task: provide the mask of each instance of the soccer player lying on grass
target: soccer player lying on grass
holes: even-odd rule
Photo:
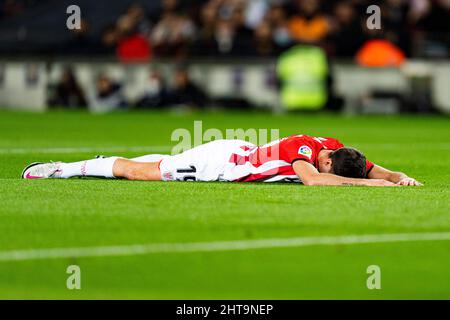
[[[390,171],[367,161],[364,155],[355,149],[346,147],[336,139],[330,138],[313,137],[305,135],[293,135],[259,147],[241,140],[218,140],[201,145],[177,155],[148,155],[131,159],[116,157],[99,157],[89,160],[70,163],[57,162],[53,163],[33,163],[23,170],[22,177],[26,179],[59,178],[90,176],[110,178],[122,178],[130,180],[197,181],[269,182],[300,182],[306,185],[327,185],[338,186],[353,185],[376,186],[421,186],[419,182],[403,173]]]

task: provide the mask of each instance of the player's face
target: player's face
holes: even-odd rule
[[[319,157],[318,162],[318,171],[321,173],[332,173],[332,161],[329,156],[328,154],[327,156],[323,157]]]

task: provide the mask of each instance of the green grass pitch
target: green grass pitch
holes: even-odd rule
[[[11,250],[144,244],[202,242],[281,238],[399,233],[450,232],[450,119],[446,117],[423,116],[385,117],[346,117],[334,115],[271,115],[263,113],[126,113],[94,115],[78,112],[51,112],[44,115],[1,111],[0,117],[0,254]],[[407,299],[450,299],[450,240],[273,248],[240,251],[174,252],[121,256],[79,257],[18,261],[0,261],[0,299],[52,298],[220,299],[225,298],[248,299]],[[19,177],[24,166],[33,161],[72,161],[90,158],[97,154],[139,156],[140,152],[112,154],[109,149],[136,146],[171,146],[171,132],[177,128],[193,129],[193,120],[203,120],[203,128],[279,128],[281,136],[299,133],[340,138],[346,144],[360,148],[374,162],[392,169],[404,171],[426,184],[421,188],[307,187],[296,184],[266,184],[133,182],[120,180],[86,179],[23,181]],[[66,268],[73,263],[81,267],[81,290],[68,290]],[[368,265],[378,265],[381,269],[381,290],[368,290],[366,285]],[[44,148],[75,148],[71,150],[49,151]]]

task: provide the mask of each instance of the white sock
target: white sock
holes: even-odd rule
[[[109,178],[114,178],[113,171],[113,165],[118,157],[109,157],[107,158],[101,158],[69,163],[61,163],[60,168],[62,171],[61,178],[68,178],[76,176],[93,176]]]
[[[130,160],[138,162],[159,162],[164,156],[165,155],[155,154],[149,154],[151,155],[146,155],[130,159]]]

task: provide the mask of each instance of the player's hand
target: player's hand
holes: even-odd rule
[[[402,186],[422,186],[424,185],[413,178],[408,177],[401,179],[398,183],[397,181],[397,185]]]
[[[398,185],[392,182],[382,179],[370,179],[369,182],[369,186],[373,186],[388,187],[393,187],[398,186]]]

